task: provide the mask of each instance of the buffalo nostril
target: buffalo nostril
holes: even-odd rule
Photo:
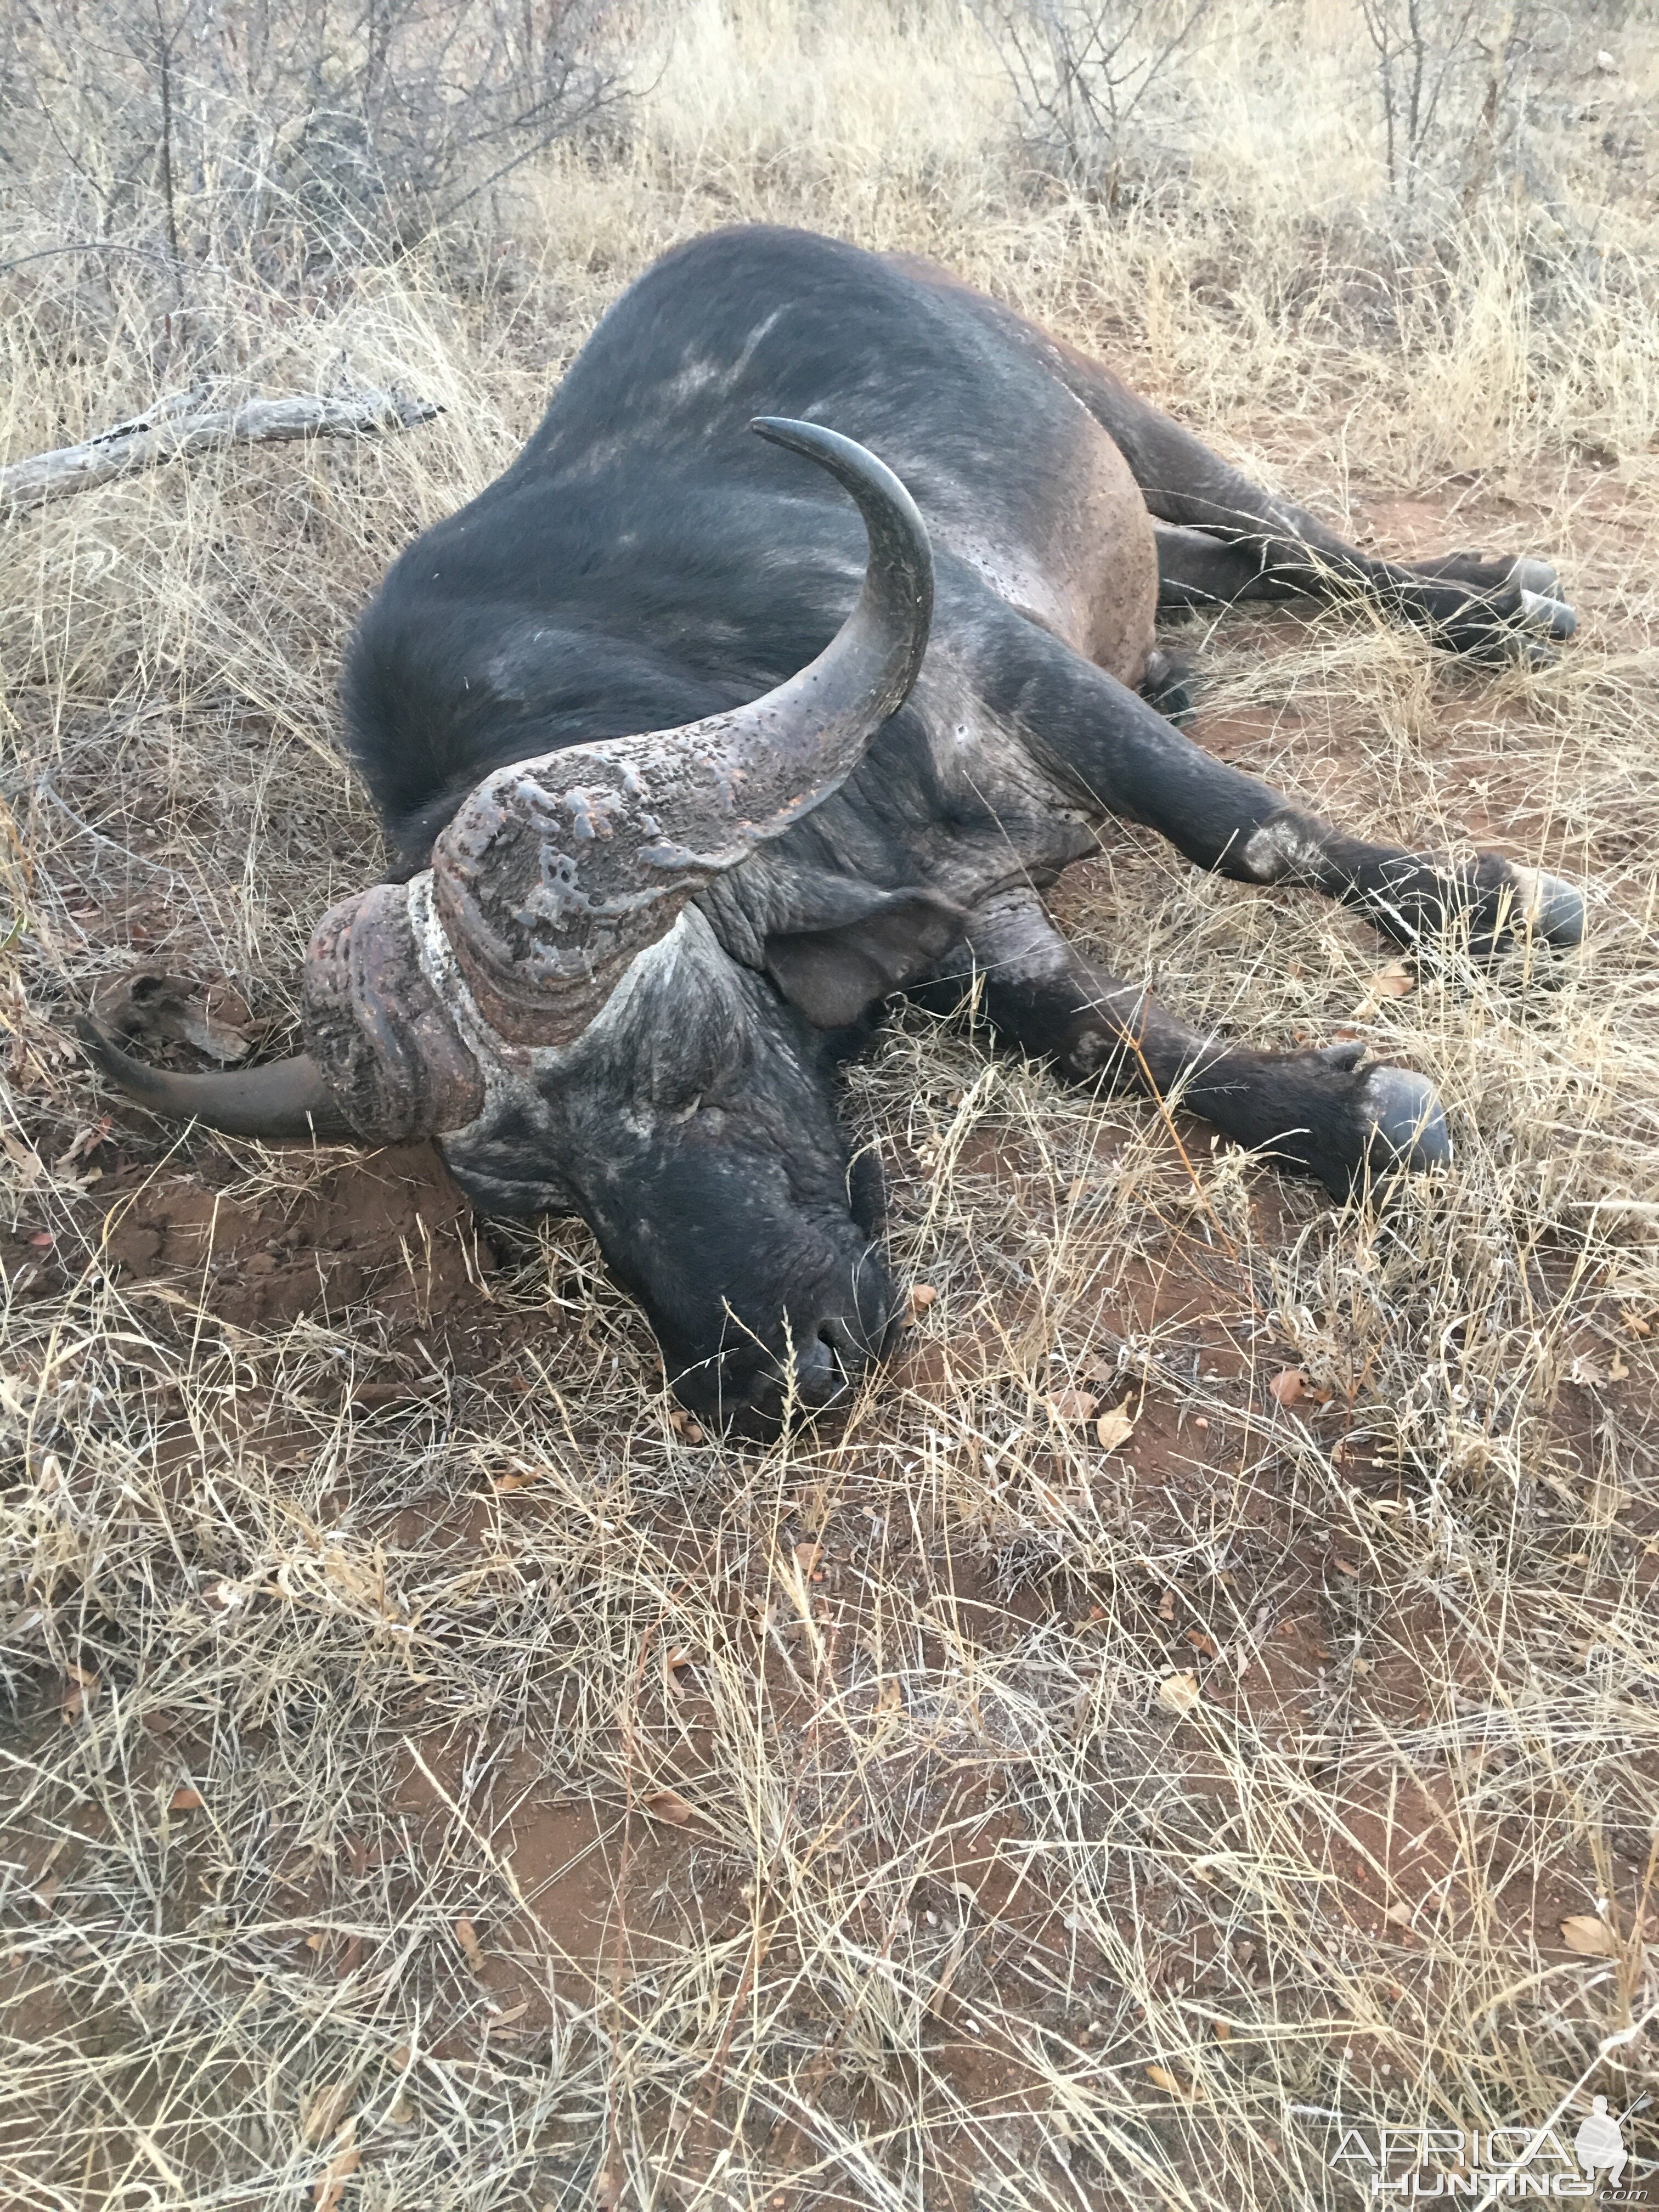
[[[861,1361],[850,1357],[844,1325],[833,1322],[822,1323],[797,1344],[794,1349],[794,1391],[801,1404],[816,1408],[823,1407],[843,1394]]]

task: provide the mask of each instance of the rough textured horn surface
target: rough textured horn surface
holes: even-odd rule
[[[316,928],[307,954],[302,988],[307,1043],[341,1109],[357,1134],[386,1142],[463,1126],[480,1112],[485,1094],[483,1075],[419,963],[404,885],[380,885],[331,908]]]
[[[110,1034],[89,1018],[82,1016],[76,1025],[83,1047],[106,1079],[149,1110],[173,1120],[197,1120],[225,1133],[274,1140],[313,1138],[326,1140],[348,1138],[356,1133],[337,1101],[325,1073],[308,1054],[246,1071],[187,1073],[155,1068],[124,1052]]]
[[[623,966],[667,931],[694,893],[829,797],[857,764],[875,732],[907,697],[925,653],[932,609],[932,562],[924,524],[903,486],[878,459],[852,441],[817,425],[763,418],[751,428],[824,467],[853,495],[865,521],[871,547],[863,587],[853,612],[824,652],[787,682],[749,704],[679,728],[585,744],[505,768],[483,781],[437,843],[433,860],[434,904],[481,1014],[504,1039],[517,1044],[560,1044],[578,1035],[600,1007]]]

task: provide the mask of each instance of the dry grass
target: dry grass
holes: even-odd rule
[[[1390,216],[1342,9],[1224,10],[1155,190],[1109,214],[1021,172],[992,61],[944,9],[866,17],[698,0],[618,147],[548,166],[481,232],[314,297],[219,266],[168,325],[147,265],[114,254],[34,261],[9,273],[1,455],[100,428],[199,366],[269,390],[394,378],[448,408],[438,426],[379,446],[248,454],[95,493],[8,533],[0,627],[9,1055],[3,1107],[6,1735],[3,2197],[19,2206],[628,2204],[1273,2208],[1353,2203],[1336,2123],[1525,2127],[1640,2100],[1651,2077],[1659,1806],[1659,1477],[1651,1430],[1659,1310],[1656,415],[1651,24],[1632,15],[1613,79],[1583,61],[1559,130],[1557,216],[1482,206],[1425,251]],[[106,1111],[61,1032],[95,979],[143,958],[237,986],[276,1043],[311,919],[378,866],[374,828],[328,741],[343,634],[394,548],[499,471],[601,305],[661,246],[718,221],[763,216],[933,251],[1113,357],[1228,450],[1399,544],[1497,541],[1559,556],[1584,627],[1556,671],[1491,677],[1339,620],[1232,617],[1200,635],[1210,738],[1360,827],[1496,843],[1590,882],[1592,945],[1564,975],[1449,973],[1377,1000],[1376,942],[1313,902],[1214,884],[1126,832],[1066,890],[1067,925],[1186,1010],[1268,1040],[1354,1025],[1441,1083],[1457,1128],[1449,1177],[1341,1211],[1139,1105],[1104,1106],[914,1015],[851,1078],[847,1111],[889,1170],[897,1269],[939,1294],[844,1428],[765,1449],[688,1439],[672,1422],[651,1341],[575,1224],[479,1238],[422,1157],[266,1152]],[[1112,1452],[1052,1403],[1066,1389],[1127,1407],[1135,1433]],[[1571,1917],[1602,1922],[1598,1956],[1563,1942]]]

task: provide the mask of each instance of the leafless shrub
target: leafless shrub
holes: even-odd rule
[[[83,0],[44,0],[15,23],[0,91],[12,167],[36,199],[103,237],[149,241],[175,261],[290,250],[298,238],[309,255],[357,257],[409,243],[453,217],[555,140],[592,124],[621,100],[618,70],[604,52],[610,0],[351,0],[343,10],[321,0],[118,0],[112,8]]]
[[[1067,180],[1115,198],[1129,138],[1155,86],[1177,53],[1188,46],[1210,11],[1213,0],[971,0],[976,15],[1006,69],[1034,141],[1059,162]]]
[[[1384,128],[1387,170],[1391,190],[1410,204],[1436,185],[1455,191],[1468,210],[1501,170],[1517,179],[1536,197],[1541,183],[1528,129],[1531,107],[1540,91],[1558,84],[1571,68],[1574,42],[1582,46],[1583,28],[1545,0],[1522,0],[1495,16],[1485,0],[1455,0],[1444,7],[1423,0],[1356,0],[1376,60],[1377,95]]]

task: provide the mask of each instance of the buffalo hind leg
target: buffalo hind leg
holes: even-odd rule
[[[1464,553],[1413,564],[1371,559],[1306,510],[1252,483],[1181,425],[1133,394],[1107,370],[1066,349],[1061,367],[1067,381],[1124,453],[1155,522],[1159,525],[1160,601],[1166,605],[1214,604],[1244,598],[1296,595],[1357,599],[1423,629],[1449,649],[1489,659],[1506,657],[1517,648],[1547,659],[1547,641],[1569,638],[1577,625],[1572,609],[1558,597],[1559,579],[1549,563],[1531,560],[1486,562]]]
[[[1441,1165],[1450,1157],[1444,1116],[1431,1085],[1419,1073],[1387,1065],[1360,1069],[1361,1044],[1279,1054],[1257,1051],[1194,1031],[1160,1006],[1141,988],[1107,975],[1066,942],[1034,891],[1019,888],[990,898],[971,914],[964,953],[946,961],[923,995],[937,1005],[964,991],[972,975],[979,978],[981,1007],[994,1031],[1035,1056],[1049,1057],[1069,1079],[1172,1095],[1239,1145],[1269,1154],[1281,1167],[1318,1179],[1339,1202],[1370,1175]]]
[[[1158,522],[1154,526],[1158,568],[1158,605],[1163,610],[1216,607],[1248,600],[1280,600],[1308,595],[1311,586],[1304,562],[1286,566],[1259,537],[1223,537],[1206,528]],[[1487,562],[1471,554],[1457,554],[1409,565],[1409,574],[1435,585],[1458,584],[1488,601],[1516,586],[1536,617],[1535,627],[1559,638],[1571,635],[1577,623],[1571,610],[1553,597],[1559,580],[1550,564],[1534,560]],[[1298,515],[1308,530],[1340,550],[1340,541],[1301,510],[1286,510]],[[1357,562],[1366,560],[1353,549],[1345,549]],[[1349,577],[1346,589],[1368,588]],[[1326,583],[1342,583],[1338,571]]]
[[[1466,863],[1362,840],[1297,808],[1271,787],[1209,754],[1115,678],[1011,611],[990,625],[976,659],[976,673],[988,703],[1026,732],[1031,747],[1102,812],[1154,828],[1196,866],[1255,885],[1303,885],[1352,907],[1396,944],[1411,950],[1466,929],[1470,951],[1483,957],[1528,933],[1556,946],[1576,946],[1583,933],[1583,897],[1571,884],[1487,852]]]
[[[1496,659],[1517,652],[1547,659],[1544,639],[1569,637],[1577,625],[1573,611],[1559,596],[1559,578],[1549,563],[1529,560],[1487,562],[1463,553],[1412,564],[1373,561],[1304,509],[1263,490],[1087,355],[994,301],[974,293],[937,270],[900,258],[900,265],[939,287],[1058,376],[1120,447],[1155,521],[1169,526],[1170,543],[1159,532],[1160,578],[1170,604],[1224,603],[1236,598],[1298,594],[1359,599],[1421,628],[1451,649]],[[1238,556],[1230,563],[1212,565],[1200,550],[1177,541],[1206,537]],[[1194,570],[1185,582],[1177,566],[1183,558]]]

